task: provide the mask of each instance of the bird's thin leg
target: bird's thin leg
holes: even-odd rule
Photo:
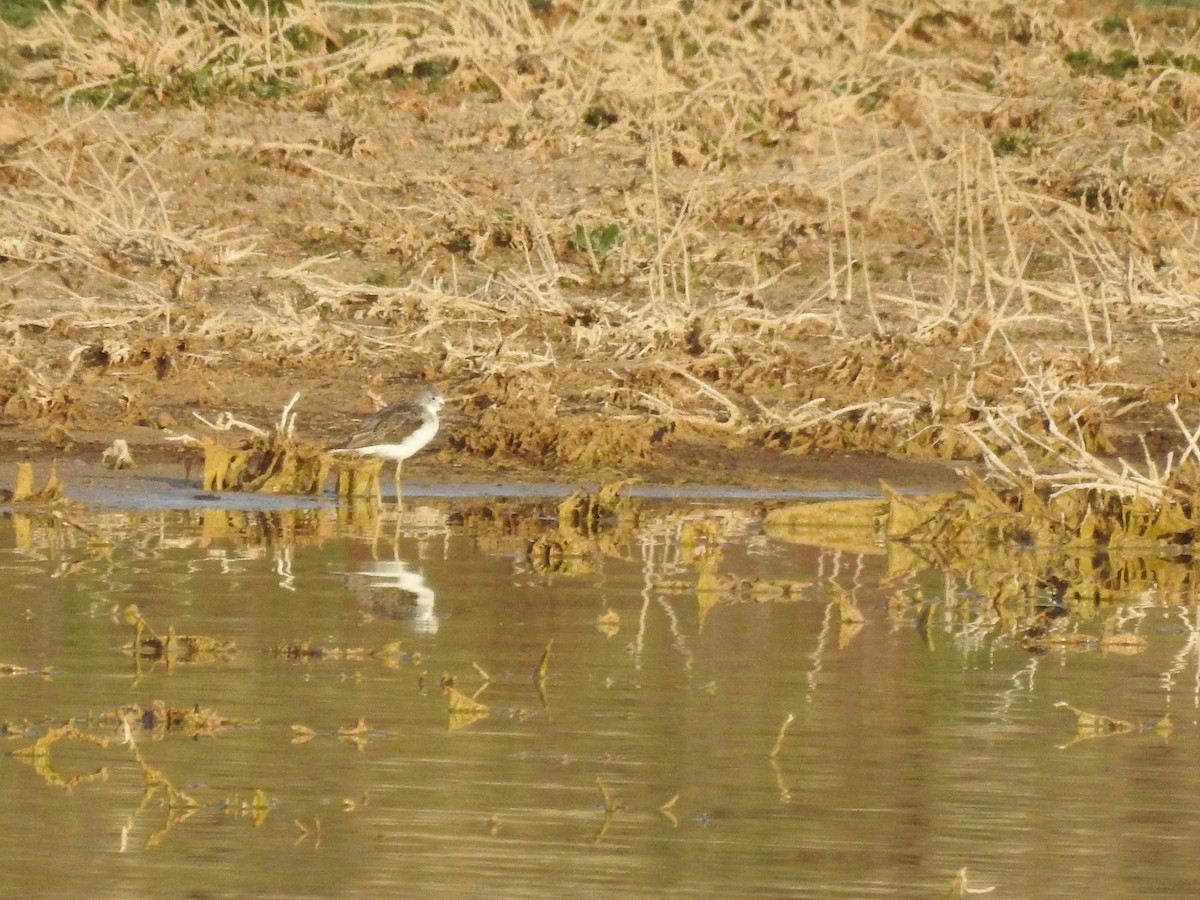
[[[403,519],[403,511],[398,507],[393,526],[392,541],[392,546],[393,556],[395,560],[399,561],[399,544]]]
[[[373,505],[371,509],[373,529],[372,539],[370,547],[371,556],[373,560],[378,560],[378,543],[382,529],[382,518],[380,514],[382,509]]]
[[[396,501],[398,509],[401,501],[401,476],[402,460],[398,460],[395,475]]]

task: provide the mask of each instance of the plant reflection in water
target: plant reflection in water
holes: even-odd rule
[[[735,504],[628,502],[577,493],[565,500],[421,498],[399,511],[365,504],[289,510],[71,511],[75,526],[45,513],[0,515],[1,702],[15,756],[0,816],[0,860],[22,860],[9,869],[14,894],[83,892],[95,877],[118,877],[107,852],[120,840],[126,867],[169,865],[177,878],[203,880],[226,892],[275,890],[271,862],[292,851],[299,821],[312,862],[292,857],[294,877],[329,895],[368,896],[403,873],[407,889],[437,894],[480,889],[495,866],[518,878],[523,895],[555,896],[604,881],[627,893],[782,894],[804,886],[812,896],[942,895],[961,867],[1017,896],[1146,895],[1144,879],[1163,877],[1124,853],[1112,816],[1172,821],[1180,839],[1200,838],[1183,812],[1196,798],[1187,788],[1200,698],[1192,563],[1180,557],[1120,566],[1111,602],[1079,606],[1069,592],[1051,617],[1036,588],[1043,573],[1078,570],[1044,549],[922,558],[917,547],[843,529],[764,529],[761,510]],[[1105,847],[1116,863],[1092,879],[1072,870],[1057,893],[1027,879],[1028,822],[1066,858]],[[219,654],[170,653],[198,635],[216,642]],[[1096,792],[1100,776],[1139,784],[1137,792]],[[820,884],[808,881],[798,857],[820,858]],[[1141,570],[1172,591],[1129,580]],[[139,670],[119,652],[133,639]],[[113,818],[129,820],[119,836],[104,829]],[[188,725],[200,712],[219,729]],[[884,850],[922,845],[917,856]],[[157,635],[162,659],[145,652]],[[220,873],[205,861],[228,858]]]

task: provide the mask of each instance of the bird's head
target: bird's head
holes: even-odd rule
[[[434,389],[425,389],[420,392],[415,399],[418,406],[423,409],[431,413],[435,414],[445,406],[445,399],[441,391]]]

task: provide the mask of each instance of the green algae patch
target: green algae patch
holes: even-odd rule
[[[458,731],[490,715],[491,709],[486,705],[465,694],[453,687],[447,686],[445,692],[447,697],[448,731]]]
[[[296,435],[296,417],[293,409],[300,396],[297,392],[284,408],[276,425],[268,429],[234,419],[230,413],[223,413],[213,422],[196,415],[201,422],[218,432],[228,432],[237,427],[249,433],[248,437],[234,447],[210,437],[200,439],[188,438],[189,442],[200,447],[204,453],[203,489],[207,491],[227,491],[257,493],[314,495],[320,493],[334,464],[332,457],[319,447],[299,440]],[[343,487],[343,480],[339,477],[339,493]],[[374,489],[378,491],[377,468]]]
[[[51,667],[44,667],[37,669],[31,668],[9,663],[0,663],[0,678],[27,675],[41,675],[46,676],[50,675],[54,672]]]
[[[319,494],[330,471],[331,464],[326,454],[318,448],[300,443],[289,437],[276,433],[265,436],[254,436],[239,446],[230,448],[210,438],[202,441],[204,452],[203,488],[209,491],[234,491],[277,494]],[[339,478],[339,491],[342,483]]]
[[[586,574],[594,569],[593,558],[597,555],[619,558],[627,556],[626,547],[640,523],[638,506],[630,497],[620,494],[621,490],[633,484],[635,480],[621,480],[602,485],[595,493],[583,488],[576,489],[557,506],[557,527],[530,540],[526,548],[526,557],[535,570],[545,573]]]
[[[314,662],[324,660],[350,660],[355,661],[369,659],[381,660],[385,665],[394,666],[403,660],[410,659],[411,655],[405,652],[399,641],[393,641],[375,649],[360,647],[343,647],[318,644],[308,640],[302,641],[282,641],[272,646],[269,652],[277,658],[305,662]]]
[[[1085,710],[1074,706],[1064,701],[1054,703],[1055,707],[1067,709],[1076,716],[1076,735],[1058,749],[1065,749],[1075,744],[1094,739],[1147,732],[1163,737],[1169,735],[1171,728],[1169,716],[1165,716],[1151,729],[1142,727],[1137,723],[1113,717],[1106,714]]]
[[[856,529],[873,529],[888,511],[888,502],[878,499],[850,499],[808,503],[791,504],[768,511],[763,520],[764,527],[771,529],[820,529],[833,528]]]
[[[249,723],[230,719],[219,714],[215,710],[197,705],[173,708],[161,700],[155,700],[148,706],[133,704],[121,708],[116,715],[124,731],[136,725],[153,740],[161,740],[169,735],[178,735],[191,738],[216,736],[224,728]],[[112,716],[102,716],[100,722],[106,721]]]
[[[40,488],[36,486],[32,465],[26,461],[18,463],[15,483],[11,492],[5,491],[0,492],[0,501],[6,501],[15,504],[54,504],[65,500],[62,484],[58,477],[56,463],[52,461],[48,475]]]
[[[1191,493],[1154,498],[1144,494],[1119,492],[1100,486],[1066,492],[1052,484],[1029,481],[1015,485],[994,486],[972,473],[963,473],[968,486],[963,491],[916,498],[903,497],[884,484],[888,505],[885,530],[887,538],[918,544],[963,545],[1009,545],[1064,548],[1161,551],[1168,548],[1182,549],[1190,545],[1200,530],[1200,488]]]
[[[164,635],[158,634],[141,614],[136,605],[129,605],[123,612],[124,620],[135,628],[134,639],[122,649],[138,661],[140,675],[140,664],[144,660],[165,662],[169,670],[176,663],[204,663],[227,659],[235,653],[237,648],[235,643],[207,636],[178,634],[172,624]]]
[[[795,543],[843,549],[870,554],[879,552],[877,534],[883,521],[889,512],[889,503],[883,499],[846,499],[827,501],[792,503],[769,510],[764,516],[762,524],[764,532],[772,538]]]
[[[1087,480],[1005,472],[1006,477],[960,472],[964,485],[961,490],[918,496],[903,495],[884,482],[881,501],[835,501],[788,505],[767,513],[762,524],[771,537],[833,549],[844,549],[846,529],[856,535],[856,544],[886,555],[890,577],[898,580],[932,567],[964,580],[1012,633],[1020,646],[1031,653],[1096,653],[1104,655],[1136,655],[1145,651],[1148,643],[1114,612],[1153,593],[1172,605],[1200,600],[1200,567],[1190,550],[1200,529],[1200,466],[1192,459],[1165,475]],[[734,580],[714,569],[718,558],[710,554],[696,560],[700,606],[748,600],[827,599],[802,588]],[[901,618],[911,612],[920,631],[934,612],[927,603],[902,591],[889,606]],[[842,603],[843,633],[862,626]]]
[[[68,723],[62,726],[51,728],[41,737],[30,746],[14,750],[11,755],[15,759],[31,764],[38,775],[49,785],[63,788],[70,790],[81,784],[93,781],[108,779],[108,769],[105,765],[92,770],[67,775],[60,773],[55,767],[51,759],[51,749],[62,740],[107,747],[109,743],[108,739],[84,732],[72,724]]]
[[[581,487],[567,497],[558,507],[558,519],[560,531],[587,537],[597,534],[610,525],[620,530],[631,530],[637,525],[637,506],[629,497],[621,494],[621,490],[637,483],[635,478],[603,484],[595,494]]]
[[[371,457],[342,457],[332,455],[319,446],[301,440],[296,436],[294,406],[299,397],[297,393],[285,407],[277,424],[269,430],[238,421],[225,413],[214,422],[203,421],[215,430],[228,431],[235,427],[249,431],[249,436],[232,447],[209,436],[193,442],[202,448],[204,455],[203,489],[207,491],[225,491],[269,494],[320,495],[330,474],[335,475],[337,496],[346,499],[370,498],[380,501],[380,476],[383,460]]]
[[[845,500],[792,504],[767,511],[762,524],[773,536],[792,537],[799,533],[814,537],[814,543],[824,543],[842,528],[909,545],[933,545],[945,547],[1003,546],[1161,552],[1172,548],[1182,553],[1200,532],[1200,479],[1187,492],[1177,491],[1158,497],[1114,491],[1103,486],[1067,491],[1052,483],[1029,481],[1012,485],[996,485],[969,471],[961,473],[966,487],[957,491],[915,496],[904,495],[882,482],[883,500]]]
[[[197,704],[191,707],[171,708],[163,700],[157,700],[147,707],[134,704],[96,716],[89,720],[91,728],[85,730],[71,722],[48,728],[45,733],[31,744],[13,751],[11,757],[31,764],[39,776],[49,785],[70,789],[87,782],[108,779],[109,767],[105,766],[68,775],[59,771],[53,762],[52,751],[62,742],[89,745],[108,751],[116,742],[130,754],[143,773],[145,784],[142,806],[159,790],[165,791],[170,808],[194,808],[197,804],[159,770],[149,765],[138,748],[135,735],[146,735],[156,742],[171,734],[195,738],[215,735],[225,726],[239,724]],[[95,733],[95,726],[117,729],[120,739]]]
[[[358,498],[380,498],[380,484],[379,477],[384,461],[378,458],[367,457],[356,459],[348,459],[338,458],[329,463],[327,454],[325,459],[336,475],[336,492],[339,497],[351,499]],[[321,474],[317,488],[318,492],[325,476]]]

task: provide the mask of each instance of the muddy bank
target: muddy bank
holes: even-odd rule
[[[654,481],[772,486],[830,476],[868,481],[893,458],[976,461],[992,456],[1018,468],[1072,468],[1089,454],[1160,458],[1183,448],[1200,412],[1195,296],[1200,288],[1200,182],[1195,177],[1195,12],[1036,2],[1008,8],[969,2],[953,13],[902,7],[653,5],[459,3],[447,11],[282,4],[266,32],[260,17],[224,7],[219,30],[194,5],[104,10],[73,0],[58,14],[3,26],[0,55],[0,456],[96,455],[115,435],[133,441],[143,459],[171,458],[162,439],[203,432],[193,413],[268,425],[297,391],[300,431],[315,443],[333,443],[364,416],[430,382],[444,389],[456,409],[419,465],[436,472],[557,480],[642,475]],[[162,28],[174,35],[170,60],[146,51]]]
[[[637,479],[631,490],[642,495],[708,497],[782,497],[840,495],[879,496],[881,480],[906,492],[938,492],[961,485],[954,466],[936,461],[894,460],[868,454],[791,458],[763,451],[692,451],[671,453],[619,476]],[[64,451],[43,447],[36,442],[15,440],[0,450],[0,488],[12,488],[17,462],[31,461],[39,484],[54,466],[69,499],[114,505],[178,507],[206,497],[200,486],[203,464],[201,452],[167,444],[153,431],[123,430],[119,432],[79,432],[78,441]],[[560,496],[582,484],[594,485],[618,475],[613,469],[598,470],[569,480],[564,474],[514,462],[495,463],[462,456],[435,444],[405,467],[405,497],[419,498],[424,496],[499,495]],[[317,502],[315,498],[241,494],[225,496],[219,503],[267,508]],[[134,469],[115,470],[101,464],[101,456],[116,435],[126,439],[136,464]]]

